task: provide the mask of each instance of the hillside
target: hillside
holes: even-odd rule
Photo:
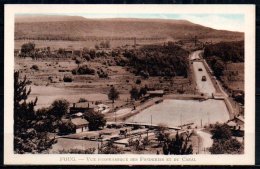
[[[63,40],[85,40],[99,38],[128,38],[132,37],[141,38],[160,38],[175,39],[175,40],[187,38],[196,35],[200,39],[216,39],[224,41],[227,40],[242,40],[244,34],[239,32],[233,32],[229,31],[217,30],[192,23],[188,21],[182,20],[151,19],[135,19],[131,18],[127,19],[88,19],[77,16],[46,16],[42,15],[36,16],[23,16],[16,16],[15,29],[15,39],[40,39]]]

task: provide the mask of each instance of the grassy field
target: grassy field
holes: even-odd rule
[[[95,148],[97,152],[99,142],[83,140],[72,139],[62,138],[58,138],[57,141],[58,142],[51,147],[53,148],[49,150],[49,153],[55,154],[59,154],[59,151],[64,150],[78,149],[83,150],[90,148]]]

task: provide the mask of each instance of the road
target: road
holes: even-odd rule
[[[212,138],[211,140],[212,135],[201,130],[198,130],[196,131],[198,135],[201,139],[202,142],[201,143],[199,150],[200,152],[199,153],[201,154],[206,153],[210,153],[208,152],[208,148],[210,148],[212,146],[213,142]]]
[[[200,50],[196,51],[195,50],[192,54],[191,52],[190,59],[191,60],[199,59],[200,58],[199,55],[200,55],[202,51]]]
[[[207,94],[208,96],[212,96],[213,95],[211,94],[216,92],[216,90],[211,80],[210,76],[206,70],[206,69],[202,61],[193,61],[193,69],[195,77],[196,83],[196,88],[197,88],[199,92]],[[199,56],[202,51],[195,51],[190,55],[190,59],[193,60],[201,58]],[[204,76],[206,77],[206,81],[202,81],[202,77]],[[199,69],[202,69],[202,71],[199,71]]]
[[[152,106],[153,105],[157,103],[155,102],[162,100],[162,98],[160,97],[155,97],[153,98],[152,98],[148,100],[142,104],[138,106],[137,106],[135,110],[133,110],[130,108],[126,108],[117,110],[116,113],[111,114],[107,114],[106,117],[107,120],[112,121],[119,120],[117,121],[123,120],[121,119],[127,116],[137,114],[143,110],[147,108]],[[116,114],[116,119],[115,117]]]
[[[236,114],[234,109],[228,97],[230,97],[229,96],[222,87],[221,83],[216,79],[212,78],[213,75],[207,71],[205,66],[207,66],[209,70],[210,68],[206,61],[204,63],[202,60],[204,58],[200,58],[201,50],[200,50],[193,52],[190,56],[190,60],[193,61],[193,67],[196,83],[197,86],[195,87],[197,88],[199,92],[205,93],[209,96],[212,96],[213,93],[216,93],[216,89],[213,83],[217,83],[217,87],[223,95],[225,99],[225,103],[227,104],[229,111],[230,115],[230,119],[231,118]],[[206,76],[207,81],[201,81],[202,76]],[[197,70],[202,67],[202,71]],[[200,60],[198,60],[199,58]]]

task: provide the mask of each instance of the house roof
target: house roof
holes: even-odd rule
[[[244,117],[240,116],[236,116],[235,118],[243,122],[244,122]]]
[[[237,126],[237,124],[233,121],[229,121],[227,124],[227,125],[232,127],[233,126]]]
[[[77,126],[75,127],[79,126],[83,126],[89,124],[89,123],[86,119],[80,118],[75,118],[71,119],[71,122],[75,125]]]
[[[97,106],[96,105],[91,103],[92,102],[82,102],[80,103],[75,103],[75,107],[78,108],[96,108]],[[73,106],[74,105],[70,106],[73,107]]]

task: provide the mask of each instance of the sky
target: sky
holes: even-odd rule
[[[69,15],[74,15],[82,16],[86,18],[148,18],[153,19],[151,18],[162,19],[181,19],[190,21],[194,23],[209,27],[220,30],[224,30],[237,31],[244,32],[245,28],[244,21],[244,15],[242,14],[119,14],[121,13],[113,14],[77,14],[73,13],[75,14],[66,14]]]
[[[239,13],[233,14],[180,14],[176,14],[172,13],[168,14],[151,13],[147,14],[139,13],[141,14],[135,13],[95,13],[64,13],[58,15],[81,16],[87,18],[138,18],[159,19],[180,19],[185,20],[208,27],[220,30],[224,30],[235,31],[244,32],[245,30],[245,26],[244,15]],[[57,13],[55,14],[48,14],[51,15],[57,15]]]

